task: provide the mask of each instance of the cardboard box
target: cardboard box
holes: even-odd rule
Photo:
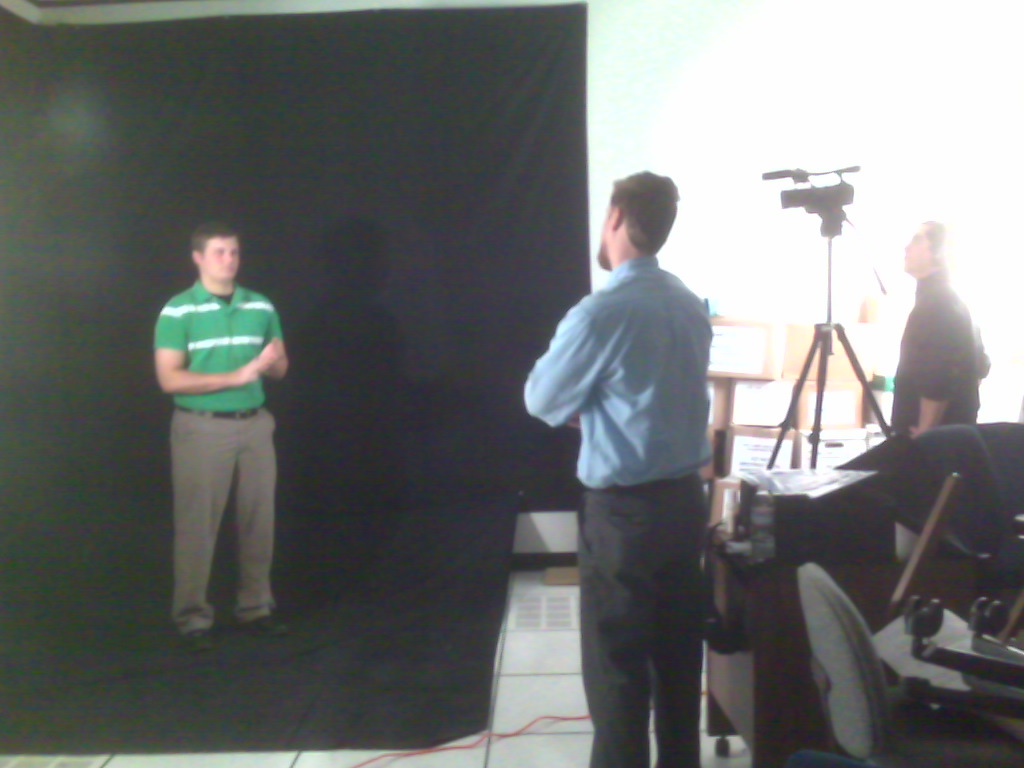
[[[865,428],[839,430],[824,430],[820,433],[816,469],[834,469],[865,452],[869,446],[869,433]],[[811,429],[800,430],[797,448],[799,468],[811,468],[812,445],[810,440]]]
[[[711,498],[709,525],[715,525],[721,523],[725,532],[730,535],[733,531],[733,526],[740,504],[740,489],[741,479],[737,477],[723,477],[714,479]]]
[[[728,442],[727,475],[736,476],[766,468],[781,429],[777,427],[772,428],[743,426],[731,426],[728,431]],[[792,468],[796,438],[796,430],[790,430],[781,445],[774,467],[780,469]]]
[[[722,376],[734,378],[761,379],[778,379],[781,373],[784,342],[781,327],[777,324],[716,316],[711,318],[713,335],[710,353],[709,376]]]
[[[781,374],[782,378],[797,380],[812,346],[815,326],[810,324],[788,324],[784,330],[785,346]],[[868,381],[872,378],[876,362],[878,326],[864,323],[843,326],[852,349]],[[827,381],[858,381],[853,367],[836,333],[832,333],[832,354],[828,359]],[[818,380],[818,356],[816,352],[808,373],[808,380]]]
[[[773,381],[732,380],[730,424],[750,426],[780,426],[787,415],[794,388],[794,382],[781,380]]]
[[[871,393],[875,400],[878,404],[887,423],[891,422],[892,409],[894,396],[893,391],[883,391],[872,389]],[[877,425],[877,419],[873,411],[869,405],[865,402],[864,415],[865,423]]]
[[[822,429],[842,429],[863,427],[863,389],[859,382],[829,381],[827,382],[823,400],[821,425]],[[800,399],[796,427],[813,429],[816,403],[817,382],[807,381],[803,389]]]

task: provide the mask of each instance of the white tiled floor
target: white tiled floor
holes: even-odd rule
[[[191,766],[207,768],[240,768],[243,764],[248,768],[289,768],[295,764],[298,754],[293,752],[278,753],[246,753],[242,755],[226,753],[214,754],[164,755],[116,755],[102,768],[177,768],[181,766]]]
[[[464,748],[426,754],[376,759],[388,753],[377,751],[354,751],[171,755],[143,756],[124,755],[87,757],[0,756],[0,768],[357,768],[390,768],[588,768],[592,729],[589,720],[547,721],[536,724],[523,735],[501,739],[498,735],[516,732],[541,715],[576,717],[587,715],[581,675],[578,620],[578,586],[544,586],[541,572],[519,572],[511,576],[509,604],[495,665],[495,700],[490,720],[492,737],[480,735],[463,739],[448,746]],[[705,736],[702,760],[704,768],[750,768],[749,753],[737,737],[731,737],[733,756],[727,759],[714,757],[714,739]]]

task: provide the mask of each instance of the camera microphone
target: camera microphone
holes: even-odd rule
[[[806,180],[806,178],[809,174],[807,172],[800,169],[793,169],[791,170],[784,170],[765,173],[761,175],[763,180],[772,180],[785,179],[789,178]]]
[[[860,166],[852,166],[827,172],[814,173],[808,172],[802,169],[794,169],[769,172],[762,174],[762,180],[792,179],[798,183],[804,183],[808,182],[810,176],[817,176],[830,174],[834,173],[840,176],[845,173],[851,173],[860,171]]]

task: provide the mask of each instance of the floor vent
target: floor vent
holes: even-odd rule
[[[579,618],[578,597],[571,595],[544,596],[540,595],[528,595],[516,599],[513,608],[511,630],[575,630],[579,628]]]

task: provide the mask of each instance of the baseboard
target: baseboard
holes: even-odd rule
[[[530,511],[520,513],[516,522],[516,529],[513,550],[513,554],[554,554],[569,553],[574,555],[577,550],[578,535],[577,526],[577,514],[573,511]]]

